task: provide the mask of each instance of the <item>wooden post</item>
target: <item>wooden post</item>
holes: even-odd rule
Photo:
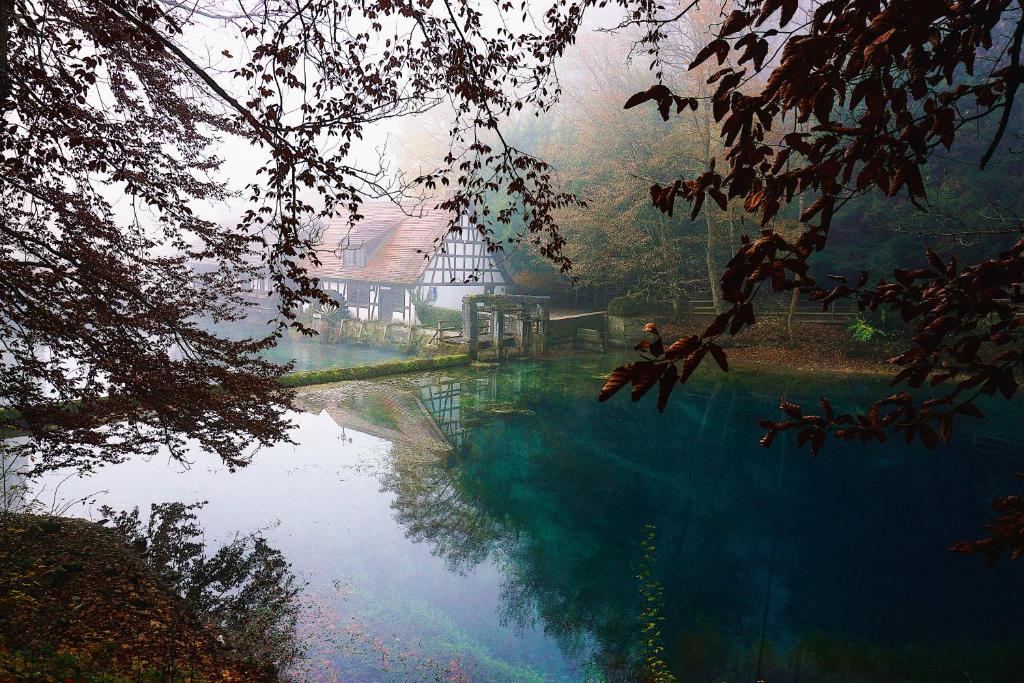
[[[468,345],[469,355],[472,360],[478,360],[479,348],[479,344],[478,313],[476,305],[471,299],[467,298],[464,305],[468,309],[466,312],[468,339]]]
[[[497,359],[500,364],[504,359],[504,314],[501,309],[497,308],[492,313],[493,318],[492,321],[493,327],[492,334],[497,354]]]
[[[521,336],[519,343],[521,354],[528,358],[528,357],[535,353],[533,348],[534,342],[530,337],[531,328],[534,324],[530,315],[528,306],[523,306],[522,310],[522,314],[519,320],[519,328]]]
[[[549,305],[544,305],[543,310],[543,315],[541,335],[542,335],[541,342],[541,350],[542,354],[546,354],[548,350],[549,346],[550,309]]]

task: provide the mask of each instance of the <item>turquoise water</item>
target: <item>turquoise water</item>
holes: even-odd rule
[[[848,407],[861,406],[885,387],[833,378],[701,374],[658,415],[652,401],[596,403],[595,392],[616,358],[515,364],[493,371],[467,370],[424,382],[413,390],[453,449],[440,459],[339,425],[326,413],[296,415],[295,444],[258,452],[254,464],[233,475],[199,452],[189,470],[161,461],[127,463],[62,485],[65,498],[103,490],[96,499],[122,507],[166,500],[210,500],[201,517],[210,541],[260,528],[308,583],[302,632],[310,651],[301,679],[357,681],[637,681],[646,648],[643,626],[655,614],[664,663],[679,681],[1019,681],[1024,659],[1024,567],[1005,562],[989,569],[979,557],[950,554],[950,542],[979,535],[991,497],[1015,491],[1010,473],[1023,470],[1017,414],[989,409],[996,419],[960,425],[953,445],[934,454],[902,443],[880,448],[833,444],[817,458],[796,449],[786,435],[770,450],[757,447],[757,418],[774,415],[779,395],[810,402],[824,392]],[[653,527],[655,551],[646,557],[641,542]]]
[[[365,344],[347,343],[327,343],[314,339],[306,339],[294,334],[289,334],[274,348],[263,353],[269,360],[281,364],[294,360],[294,371],[313,370],[335,367],[355,367],[405,358],[407,355],[390,348]]]
[[[306,336],[290,330],[284,334],[276,346],[263,352],[263,356],[273,362],[283,365],[294,361],[294,370],[299,371],[339,367],[354,367],[400,359],[408,356],[390,347],[348,342],[331,343],[324,341],[318,336]],[[218,334],[230,338],[258,338],[268,333],[270,328],[254,320],[246,322],[222,325],[217,328]]]

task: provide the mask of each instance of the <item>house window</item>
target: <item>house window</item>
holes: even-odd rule
[[[368,307],[370,302],[370,286],[366,284],[356,283],[351,286],[352,293],[351,303],[356,306]]]
[[[427,293],[426,300],[430,302],[437,301],[438,295],[438,287],[427,287]]]
[[[356,249],[346,249],[343,253],[343,265],[347,267],[364,267],[366,262],[366,250],[363,248],[358,248]]]

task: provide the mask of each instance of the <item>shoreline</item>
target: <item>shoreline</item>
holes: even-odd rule
[[[860,375],[878,377],[894,375],[893,367],[881,359],[858,358],[842,354],[817,354],[804,348],[778,347],[737,347],[725,348],[731,366],[746,370],[756,370],[793,371],[805,374],[839,374],[853,376]]]
[[[803,375],[839,375],[848,377],[883,378],[894,374],[893,368],[881,359],[859,358],[836,352],[822,353],[804,347],[772,346],[741,346],[725,348],[731,370],[760,373],[795,373]],[[313,381],[290,385],[298,397],[322,390],[343,387],[360,387],[364,390],[370,386],[396,386],[396,380],[403,380],[400,385],[418,377],[428,376],[445,370],[494,369],[502,366],[495,363],[472,361],[465,354],[441,358],[439,363],[416,368],[414,363],[396,371],[390,371],[392,363],[388,363],[339,369],[330,368],[302,373],[306,375],[319,375],[326,381]],[[606,352],[557,349],[528,361],[540,363],[575,358],[581,359],[614,358],[627,363],[640,356],[629,347],[610,347]],[[515,363],[527,359],[511,359]],[[376,372],[378,365],[382,371]]]
[[[8,588],[0,598],[0,680],[34,680],[39,671],[59,674],[61,680],[175,680],[244,681],[256,674],[229,660],[213,626],[198,622],[186,611],[183,600],[148,567],[137,549],[126,546],[111,529],[85,519],[45,514],[10,512],[0,515],[0,583]]]

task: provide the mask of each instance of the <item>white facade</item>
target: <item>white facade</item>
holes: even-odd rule
[[[385,320],[410,324],[417,324],[414,302],[414,295],[434,307],[461,311],[463,298],[468,295],[496,293],[505,293],[508,285],[507,275],[474,228],[465,217],[461,222],[464,232],[460,235],[448,235],[434,252],[417,280],[408,284],[325,278],[321,276],[322,289],[339,292],[347,301],[350,317],[365,320]],[[382,245],[387,243],[388,235],[374,240]],[[422,252],[429,252],[433,245],[427,244],[420,247]],[[415,253],[413,258],[424,259],[423,253]]]

